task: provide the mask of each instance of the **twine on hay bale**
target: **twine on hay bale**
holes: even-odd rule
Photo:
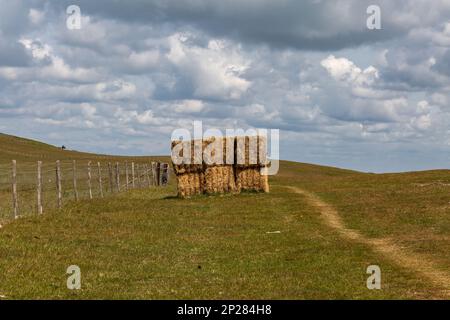
[[[199,194],[232,193],[238,193],[242,191],[250,191],[269,192],[268,175],[261,175],[261,169],[268,166],[266,154],[267,150],[267,141],[265,137],[259,136],[240,136],[238,137],[212,137],[201,140],[177,141],[172,141],[172,152],[183,159],[183,164],[173,164],[178,184],[178,195],[183,198]],[[184,150],[190,150],[190,154],[183,154]]]

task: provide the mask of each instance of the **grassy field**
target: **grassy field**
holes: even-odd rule
[[[387,299],[440,299],[449,297],[450,255],[450,172],[445,170],[396,174],[367,174],[327,167],[282,161],[280,173],[271,179],[271,194],[244,193],[239,195],[200,196],[185,200],[177,199],[174,181],[167,187],[136,190],[118,194],[108,194],[107,198],[66,203],[62,210],[50,210],[43,216],[28,215],[4,226],[0,231],[0,296],[6,299],[120,299],[201,299]],[[295,187],[316,196],[336,210],[345,226],[373,242],[354,241],[326,223],[322,207],[312,203],[308,197],[297,193],[287,187]],[[388,239],[412,260],[432,262],[433,269],[425,274],[439,273],[443,284],[426,277],[419,266],[401,263],[409,259],[398,260],[390,254],[376,248],[376,241]],[[97,156],[57,150],[52,153],[45,151],[46,145],[36,144],[36,148],[27,152],[27,147],[21,148],[22,162],[31,162],[44,156],[53,161],[58,158],[91,160]],[[66,286],[66,268],[74,263],[82,269],[82,290],[68,290]],[[382,290],[366,289],[366,267],[373,264],[379,265],[382,272]],[[0,154],[1,163],[8,164],[12,156],[2,148]],[[109,162],[108,156],[99,156]]]

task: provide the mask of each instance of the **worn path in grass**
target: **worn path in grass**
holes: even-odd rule
[[[323,201],[315,194],[296,187],[287,186],[288,188],[305,197],[309,203],[318,209],[326,224],[337,231],[343,238],[361,243],[370,246],[374,251],[383,255],[390,260],[400,266],[408,269],[431,281],[435,285],[443,289],[442,293],[450,297],[450,275],[442,271],[431,261],[428,258],[416,253],[407,252],[402,248],[397,245],[389,238],[376,239],[367,237],[363,235],[356,230],[350,229],[345,226],[337,211],[330,205]]]

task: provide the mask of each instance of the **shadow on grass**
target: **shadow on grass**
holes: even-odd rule
[[[181,200],[205,199],[215,197],[222,197],[220,198],[227,197],[236,197],[248,195],[259,195],[264,194],[266,193],[254,190],[245,190],[238,193],[237,192],[221,193],[204,194],[200,194],[189,196],[184,198],[177,195],[169,195],[162,198],[164,200],[176,200],[174,199]]]

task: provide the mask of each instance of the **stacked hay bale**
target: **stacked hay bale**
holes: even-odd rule
[[[173,163],[173,167],[178,181],[178,195],[183,198],[198,194],[233,193],[245,190],[269,192],[268,176],[261,174],[262,169],[268,166],[266,157],[267,143],[266,138],[259,136],[247,137],[213,137],[201,140],[181,141],[172,141],[172,154],[176,148],[181,148],[179,156],[183,158],[183,163],[179,164]],[[190,150],[189,154],[183,154],[184,150]]]
[[[182,144],[185,144],[185,148],[183,148],[179,155],[184,159],[182,164],[177,164],[173,163],[173,167],[178,181],[178,196],[183,197],[183,198],[198,194],[202,194],[204,190],[204,176],[203,163],[195,163],[195,153],[199,151],[195,147],[199,142],[201,147],[202,140],[193,140],[191,141],[172,141],[172,150],[177,147],[182,147]],[[190,152],[191,151],[189,155],[184,155],[183,151],[189,148],[186,148],[186,144],[190,144]]]
[[[268,163],[266,155],[267,149],[267,140],[261,136],[253,136],[251,137],[247,136],[245,137],[237,137],[236,140],[236,184],[238,192],[243,190],[248,191],[258,191],[269,192],[268,175],[261,175],[262,170],[268,166]]]
[[[203,140],[203,153],[204,157],[203,161],[204,167],[204,177],[205,185],[204,192],[208,194],[232,192],[236,192],[236,188],[233,163],[234,163],[234,137],[212,137]],[[222,153],[217,154],[218,149]]]

